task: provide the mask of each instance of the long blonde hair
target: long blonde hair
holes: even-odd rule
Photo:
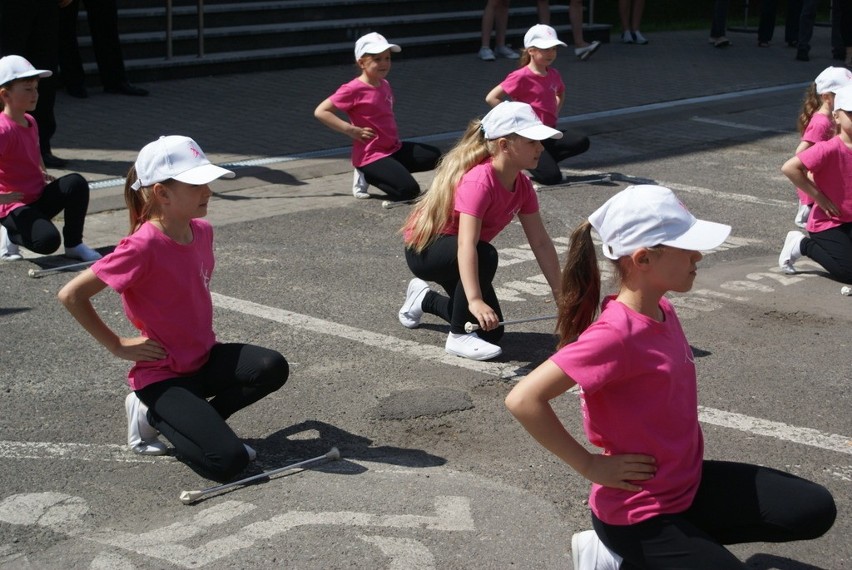
[[[130,167],[127,174],[124,192],[125,200],[128,210],[130,227],[129,234],[133,234],[143,224],[151,219],[158,213],[156,203],[153,197],[153,186],[139,188],[138,190],[133,189],[132,186],[138,178],[134,165]]]
[[[480,118],[471,121],[458,143],[446,154],[441,158],[436,168],[435,177],[430,188],[418,202],[407,219],[401,230],[405,237],[405,245],[419,253],[431,244],[452,217],[455,199],[455,190],[463,175],[493,153],[495,141],[486,140],[482,131]]]

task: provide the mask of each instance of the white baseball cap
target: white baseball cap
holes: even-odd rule
[[[836,67],[830,66],[824,70],[816,77],[815,82],[817,94],[835,93],[841,88],[852,83],[852,71],[844,67]]]
[[[138,156],[135,165],[138,179],[130,186],[135,190],[171,179],[194,185],[206,184],[221,177],[233,178],[236,173],[210,163],[196,142],[189,137],[172,135],[173,136],[163,136],[143,147]]]
[[[360,37],[356,42],[354,51],[356,60],[367,54],[379,54],[389,49],[396,54],[401,51],[401,46],[389,43],[383,35],[373,32]]]
[[[561,139],[564,133],[545,125],[538,118],[530,105],[526,103],[511,101],[504,101],[495,106],[481,121],[482,129],[486,139],[492,140],[512,134],[516,134],[534,140],[542,140],[550,138]]]
[[[589,221],[603,240],[602,251],[607,258],[616,260],[623,256],[631,254],[639,248],[663,245],[694,251],[706,251],[719,246],[726,240],[731,230],[731,226],[697,219],[691,214],[670,189],[655,185],[638,185],[628,187],[615,195],[589,217]]]
[[[10,55],[0,58],[0,86],[4,85],[14,80],[32,78],[36,77],[43,78],[53,75],[53,71],[35,69],[33,65],[23,57],[16,55]]]
[[[527,48],[533,47],[541,49],[548,49],[557,46],[568,46],[564,42],[560,41],[557,36],[556,31],[550,26],[542,24],[537,24],[530,28],[526,33],[524,37],[524,47]]]
[[[849,112],[852,112],[852,82],[850,84],[837,90],[835,93],[834,110],[841,110]]]

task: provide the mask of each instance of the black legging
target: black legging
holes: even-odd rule
[[[558,163],[567,158],[581,154],[587,151],[591,145],[588,138],[580,132],[572,130],[564,130],[562,139],[546,139],[542,141],[544,148],[539,160],[538,166],[534,169],[529,171],[532,179],[537,182],[547,185],[557,184],[561,182],[563,178]]]
[[[410,200],[420,195],[420,187],[416,180],[412,177],[411,173],[433,170],[442,152],[436,147],[429,145],[404,141],[401,148],[391,155],[359,167],[364,176],[367,183],[378,188],[387,194],[394,200]]]
[[[813,539],[823,535],[832,525],[836,517],[836,507],[830,492],[820,485],[774,469],[739,463],[716,461],[704,461],[701,482],[691,507],[681,514],[661,515],[633,525],[612,525],[604,523],[592,515],[594,529],[604,544],[624,558],[621,570],[658,570],[676,568],[686,570],[741,570],[748,568],[722,545],[750,542],[780,542]]]
[[[419,254],[406,247],[406,258],[409,268],[415,276],[423,280],[436,282],[443,287],[449,296],[445,296],[433,291],[427,293],[422,304],[424,312],[435,315],[450,323],[450,332],[458,334],[465,334],[464,326],[466,322],[478,322],[469,310],[458,267],[458,238],[454,235],[442,235]],[[492,284],[498,265],[498,251],[488,242],[478,241],[477,246],[479,284],[483,300],[497,313],[499,320],[503,320],[501,308]],[[477,331],[478,336],[490,343],[498,343],[505,329],[501,326],[491,331]]]
[[[85,179],[78,174],[69,174],[49,183],[38,200],[30,204],[16,208],[0,221],[8,232],[10,241],[42,255],[52,254],[58,249],[63,240],[66,247],[74,247],[82,243],[84,224],[89,202],[89,186]],[[50,220],[64,210],[64,223],[61,240],[57,228]]]
[[[840,226],[819,232],[814,232],[800,242],[801,253],[817,262],[830,273],[833,278],[839,281],[852,284],[852,223],[845,223]]]
[[[179,458],[190,463],[206,476],[220,482],[228,481],[243,470],[250,460],[241,440],[224,421],[235,412],[250,405],[282,387],[288,378],[289,367],[285,358],[276,351],[251,345],[231,343],[214,345],[206,364],[196,374],[157,382],[135,392],[149,410],[148,421],[173,444]]]

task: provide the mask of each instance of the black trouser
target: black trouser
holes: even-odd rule
[[[357,168],[363,173],[367,183],[378,188],[395,200],[410,200],[421,194],[419,185],[410,173],[433,170],[442,152],[436,147],[429,145],[404,141],[401,148],[393,154]]]
[[[842,282],[852,284],[852,223],[845,223],[840,226],[819,232],[814,232],[800,242],[801,253],[819,263],[835,279]]]
[[[102,85],[108,88],[115,88],[127,81],[118,30],[117,6],[115,0],[85,0],[84,4],[94,52]],[[72,0],[71,4],[62,9],[60,13],[59,36],[59,61],[63,81],[67,87],[84,87],[84,71],[77,38],[77,25],[80,0]]]
[[[187,461],[211,479],[224,482],[232,479],[247,466],[249,458],[241,440],[224,421],[234,413],[250,405],[283,386],[289,375],[288,363],[279,352],[251,345],[231,343],[214,345],[206,364],[195,374],[154,383],[136,392],[137,396],[149,409],[148,421],[173,444],[179,458]]]
[[[7,229],[10,241],[37,253],[45,255],[54,253],[63,241],[66,247],[74,247],[82,243],[84,225],[89,199],[89,186],[85,179],[78,174],[69,174],[49,183],[38,200],[30,204],[13,209],[5,218],[0,219],[0,223]],[[64,210],[64,221],[62,240],[56,227],[50,220]]]
[[[450,323],[450,332],[458,334],[465,334],[464,326],[466,322],[478,323],[469,310],[458,267],[458,238],[454,235],[441,235],[430,246],[418,254],[406,247],[406,258],[409,268],[415,276],[423,280],[435,282],[442,286],[449,296],[445,296],[433,291],[427,293],[422,303],[423,312],[435,315]],[[488,242],[478,241],[477,246],[479,284],[483,300],[487,304],[495,311],[502,322],[503,316],[492,284],[498,265],[498,251]],[[490,343],[498,343],[505,329],[501,326],[491,331],[477,331],[478,336]]]
[[[701,482],[692,506],[684,512],[676,515],[661,515],[639,523],[624,526],[607,524],[592,516],[595,531],[605,545],[625,559],[620,570],[661,570],[665,569],[694,570],[741,570],[747,567],[722,545],[750,542],[783,542],[818,538],[832,526],[836,516],[836,507],[830,492],[820,485],[774,469],[732,462],[704,461]]]
[[[56,120],[54,114],[58,49],[57,39],[58,35],[59,9],[57,0],[0,0],[0,55],[18,55],[27,59],[35,68],[53,71],[53,76],[39,79],[39,97],[36,109],[32,113],[38,125],[40,148],[42,155],[51,152],[50,141],[56,130]]]
[[[546,185],[559,184],[563,178],[558,163],[567,158],[581,154],[587,151],[590,145],[589,139],[579,131],[565,130],[561,139],[546,139],[541,141],[545,149],[540,156],[538,166],[530,171],[531,178],[535,181]]]

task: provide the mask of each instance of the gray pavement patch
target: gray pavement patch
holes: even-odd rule
[[[435,387],[412,390],[405,390],[396,392],[382,399],[378,405],[371,411],[371,416],[377,419],[388,420],[396,420],[407,419],[425,416],[439,416],[450,413],[474,408],[471,397],[464,391]]]

